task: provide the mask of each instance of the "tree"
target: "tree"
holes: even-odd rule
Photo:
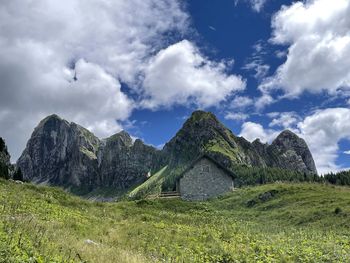
[[[15,172],[13,176],[13,180],[16,180],[23,181],[23,175],[21,169],[18,167]]]

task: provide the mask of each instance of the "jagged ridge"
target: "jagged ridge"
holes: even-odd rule
[[[68,122],[53,114],[41,121],[29,140],[26,148],[17,163],[22,170],[26,179],[36,182],[45,182],[50,184],[83,189],[87,192],[92,191],[98,187],[110,187],[122,190],[126,190],[145,182],[148,172],[154,173],[162,168],[161,176],[146,185],[149,190],[152,186],[162,184],[163,189],[171,189],[177,176],[185,169],[187,165],[200,155],[205,153],[213,157],[224,166],[234,171],[236,165],[244,165],[250,167],[274,167],[291,170],[303,173],[317,173],[311,154],[304,140],[290,131],[284,131],[275,139],[271,145],[263,144],[257,140],[251,143],[241,137],[237,137],[216,118],[212,113],[201,111],[195,111],[173,138],[160,151],[151,146],[145,145],[140,139],[133,142],[131,136],[124,131],[103,140],[99,139],[90,132],[77,124]]]
[[[129,135],[123,131],[108,138],[103,140],[98,139],[96,136],[86,129],[74,123],[70,123],[56,115],[50,115],[39,123],[27,144],[26,148],[17,162],[18,167],[23,171],[24,179],[38,183],[68,187],[75,191],[82,194],[92,191],[99,187],[114,188],[117,190],[127,189],[133,185],[142,183],[146,178],[147,172],[153,169],[159,169],[156,165],[159,151],[152,147],[143,144],[140,140],[136,140],[134,143]]]

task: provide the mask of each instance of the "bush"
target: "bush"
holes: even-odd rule
[[[20,168],[17,168],[13,176],[13,180],[23,181],[24,180],[23,175]]]
[[[8,168],[6,164],[0,162],[0,178],[10,179],[9,178],[9,173]]]
[[[342,211],[342,209],[338,207],[334,210],[335,215],[336,214],[340,214]]]

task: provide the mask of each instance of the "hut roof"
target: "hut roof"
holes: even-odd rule
[[[187,168],[178,176],[177,180],[180,180],[183,176],[183,175],[194,167],[201,159],[205,158],[209,160],[215,164],[218,167],[223,170],[233,178],[237,177],[236,176],[233,172],[225,167],[216,160],[207,154],[205,153],[203,154],[202,154],[191,163],[187,166]]]

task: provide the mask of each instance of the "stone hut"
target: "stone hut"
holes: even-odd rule
[[[177,191],[180,195],[182,199],[192,201],[199,201],[204,200],[218,196],[232,190],[234,186],[234,174],[221,165],[216,161],[209,156],[203,155],[197,159],[181,174],[177,180],[176,185]]]

